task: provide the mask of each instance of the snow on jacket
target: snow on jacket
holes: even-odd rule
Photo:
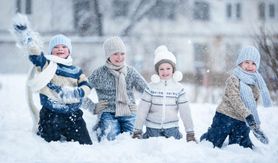
[[[68,66],[60,64],[57,64],[57,69],[53,78],[52,78],[50,82],[57,85],[57,86],[66,87],[77,87],[81,88],[82,92],[80,93],[82,93],[81,97],[85,97],[89,94],[91,89],[88,82],[87,77],[85,76],[80,68],[75,66]],[[40,101],[42,106],[47,108],[55,112],[66,113],[73,112],[79,109],[81,105],[82,101],[77,102],[73,103],[63,103],[57,92],[53,90],[46,86],[39,91],[40,95]],[[41,55],[29,55],[29,58],[31,62],[35,65],[38,72],[40,72],[46,68],[50,62],[45,57],[43,53],[39,54]]]
[[[181,84],[172,79],[168,80],[162,80],[158,83],[150,83],[149,88],[146,88],[144,92],[141,100],[138,107],[137,115],[135,125],[135,129],[142,130],[144,122],[147,127],[159,129],[165,129],[179,126],[179,120],[178,113],[179,113],[184,125],[186,133],[193,131],[193,125],[190,108],[188,102],[184,88]]]
[[[108,103],[107,107],[100,112],[110,112],[114,113],[116,110],[116,103],[115,105],[116,97],[116,83],[114,75],[110,72],[106,66],[101,66],[92,73],[89,77],[89,83],[92,88],[95,88],[99,100],[106,100]],[[125,78],[126,82],[127,96],[128,94],[129,103],[128,105],[134,109],[136,109],[136,103],[134,93],[134,87],[138,92],[143,93],[145,88],[147,84],[143,77],[132,67],[131,66],[127,66],[127,74]],[[92,106],[94,110],[94,108],[96,106]]]
[[[238,78],[236,76],[232,75],[231,76],[227,78],[226,83],[224,95],[220,104],[217,108],[216,111],[226,115],[233,118],[241,121],[245,121],[245,118],[252,113],[250,111],[248,108],[246,108],[240,96],[240,82]],[[255,86],[250,85],[251,88],[256,102],[257,101],[258,101],[260,95],[259,90],[256,86]]]

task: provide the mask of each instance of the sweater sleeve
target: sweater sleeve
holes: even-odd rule
[[[136,117],[135,125],[135,129],[140,130],[142,130],[143,126],[149,112],[151,105],[152,101],[151,100],[152,98],[149,90],[147,89],[149,88],[146,88],[139,103]]]
[[[84,75],[86,74],[81,73],[80,77],[79,75],[78,83],[78,87],[82,89],[84,93],[84,96],[82,97],[85,97],[89,95],[91,90],[91,88],[88,82],[88,80],[86,76]]]
[[[190,106],[189,106],[185,91],[184,90],[183,88],[179,95],[177,104],[178,102],[179,113],[185,128],[185,131],[188,132],[194,132],[194,128],[192,119]]]
[[[239,81],[236,77],[231,77],[227,79],[226,84],[225,93],[228,98],[229,101],[232,106],[232,107],[237,114],[241,116],[245,119],[247,116],[251,114],[251,113],[245,106],[240,96]]]
[[[143,93],[146,87],[147,87],[147,83],[143,77],[141,76],[139,72],[138,72],[133,68],[132,67],[133,75],[132,74],[134,81],[134,85],[135,89],[141,93]]]

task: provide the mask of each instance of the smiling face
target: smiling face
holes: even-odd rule
[[[256,64],[254,64],[256,63],[250,60],[246,60],[244,61],[240,64],[240,67],[244,70],[248,72],[256,72],[257,68]]]
[[[162,63],[161,65],[160,63],[158,70],[158,74],[160,78],[160,79],[164,80],[168,80],[168,79],[172,78],[173,74],[173,68],[171,64],[167,63]]]
[[[62,44],[57,44],[59,45],[54,46],[53,50],[52,48],[51,54],[59,57],[62,58],[66,59],[69,55],[70,54],[69,50],[67,46]]]
[[[122,53],[118,52],[113,54],[109,57],[109,59],[113,65],[118,66],[120,66],[124,64],[125,62],[125,53]]]

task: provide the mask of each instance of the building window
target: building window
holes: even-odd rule
[[[207,44],[203,43],[194,43],[194,64],[196,69],[206,69],[207,67],[208,59],[209,57],[208,48]]]
[[[79,34],[84,35],[93,33],[92,32],[92,27],[94,22],[92,14],[93,11],[91,5],[91,1],[89,0],[78,0],[74,1],[74,26],[76,30],[77,30]]]
[[[209,20],[210,16],[210,12],[209,3],[207,2],[200,1],[196,1],[195,3],[194,1],[193,14],[193,18],[196,20],[202,20],[206,21]]]
[[[148,17],[152,18],[165,19],[171,20],[175,20],[176,17],[177,3],[176,1],[168,0],[160,0],[162,1],[158,1],[155,7],[150,12],[150,16]]]
[[[268,20],[275,19],[277,17],[275,11],[276,13],[276,7],[274,3],[268,2],[262,2],[260,3],[259,3],[258,7],[258,11],[259,15],[258,15],[260,20]]]
[[[130,5],[130,1],[126,0],[114,0],[113,3],[113,16],[116,17],[124,17],[128,16],[129,8]]]
[[[241,8],[241,4],[239,3],[228,3],[226,6],[226,15],[228,19],[232,19],[237,20],[241,19],[241,11],[242,13]]]
[[[29,15],[32,14],[32,0],[16,0],[16,11],[17,13],[21,13]]]

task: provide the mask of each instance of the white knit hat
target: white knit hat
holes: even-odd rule
[[[157,47],[154,54],[155,55],[154,60],[154,67],[158,69],[159,64],[158,66],[157,64],[164,63],[163,61],[170,63],[172,65],[175,72],[174,71],[173,77],[175,81],[181,81],[183,76],[181,72],[179,71],[175,71],[176,67],[176,58],[173,53],[169,51],[167,47],[164,45],[160,45],[162,46]],[[151,81],[155,83],[159,82],[160,80],[159,76],[156,74],[155,74],[151,76]],[[159,70],[155,70],[157,71]]]
[[[260,64],[260,54],[258,50],[256,50],[258,49],[252,46],[249,46],[247,47],[242,48],[240,52],[236,61],[237,66],[238,65],[242,63],[244,61],[249,60],[253,61],[256,65],[257,69],[259,68]]]
[[[65,35],[59,34],[54,36],[53,36],[49,42],[48,53],[50,56],[51,54],[51,52],[54,47],[60,44],[62,44],[68,47],[69,50],[72,55],[72,49],[71,40],[67,37]]]
[[[116,37],[112,37],[104,41],[103,47],[105,52],[105,55],[106,59],[110,57],[113,54],[118,52],[122,53],[126,53],[126,47],[124,43],[120,37],[114,36]]]
[[[162,46],[157,47],[155,51],[154,64],[155,65],[162,60],[169,60],[175,64],[176,64],[176,57],[172,54],[174,53],[171,53],[165,45],[160,45]]]

